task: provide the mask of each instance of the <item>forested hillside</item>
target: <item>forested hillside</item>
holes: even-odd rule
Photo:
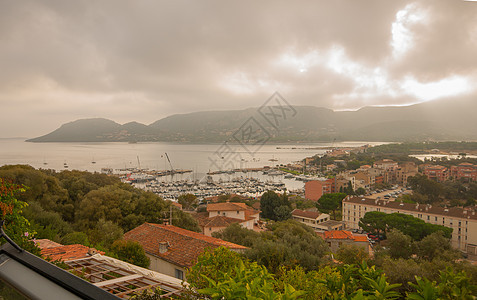
[[[78,171],[66,171],[58,172],[51,170],[40,170],[24,165],[10,165],[0,167],[0,177],[26,187],[26,191],[17,195],[18,200],[26,202],[28,206],[24,208],[24,215],[31,223],[32,227],[37,233],[36,238],[47,238],[63,244],[72,244],[77,243],[94,246],[101,249],[109,249],[114,241],[122,238],[123,233],[132,229],[146,222],[157,223],[162,223],[170,217],[171,203],[150,192],[146,192],[123,183],[117,178],[102,174]],[[173,208],[173,225],[195,231],[200,231],[196,222],[190,215]]]

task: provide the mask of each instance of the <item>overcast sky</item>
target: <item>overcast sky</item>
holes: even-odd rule
[[[354,109],[371,105],[407,105],[449,96],[468,96],[477,93],[477,2],[455,0],[402,1],[398,0],[254,1],[183,1],[179,0],[89,1],[37,1],[0,0],[0,100],[2,137],[32,137],[48,133],[64,123],[81,118],[102,117],[121,123],[136,121],[148,124],[171,114],[208,110],[241,109],[260,106],[274,91],[278,91],[293,105],[313,105],[337,110]]]

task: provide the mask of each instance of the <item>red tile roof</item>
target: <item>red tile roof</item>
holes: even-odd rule
[[[67,261],[80,259],[92,256],[94,254],[99,253],[103,255],[106,253],[86,246],[78,244],[73,245],[63,245],[55,247],[45,248],[41,250],[42,257],[48,258],[54,261],[60,260],[61,261]]]
[[[248,248],[246,247],[194,232],[170,225],[165,225],[145,223],[124,234],[124,240],[131,240],[139,242],[143,247],[145,252],[182,267],[191,267],[196,261],[198,256],[208,248],[216,248],[220,246],[224,246],[233,250],[243,250]],[[166,243],[169,245],[166,252],[160,253],[159,249],[161,243]]]
[[[324,232],[324,239],[346,239],[353,240],[357,242],[366,242],[368,241],[366,236],[364,235],[354,235],[352,232],[343,230],[331,230],[333,231],[328,231]]]

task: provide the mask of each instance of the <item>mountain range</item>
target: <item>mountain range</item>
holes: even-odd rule
[[[341,141],[410,141],[477,140],[477,101],[473,99],[447,99],[406,106],[365,107],[355,111],[335,111],[325,108],[309,106],[294,106],[295,114],[290,111],[283,115],[277,107],[270,107],[278,113],[276,119],[259,114],[259,108],[250,108],[242,110],[218,111],[207,111],[172,115],[148,125],[132,122],[121,125],[111,120],[100,118],[82,119],[67,123],[52,132],[26,141],[33,142],[153,142],[157,141],[174,142],[204,143],[229,141],[234,142],[236,138],[242,138],[245,130],[256,132],[256,139],[262,138],[272,142],[315,142],[336,140]]]

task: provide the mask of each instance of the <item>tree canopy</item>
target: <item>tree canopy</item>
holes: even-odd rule
[[[68,243],[73,242],[84,243],[104,249],[110,247],[115,240],[121,238],[123,233],[132,229],[146,222],[161,223],[166,219],[170,219],[171,203],[150,192],[141,190],[120,182],[119,178],[97,173],[78,171],[69,171],[39,170],[23,165],[10,165],[0,167],[0,179],[23,188],[21,193],[16,194],[22,217],[27,217],[38,238],[47,238],[55,241]],[[194,218],[189,214],[173,209],[173,225],[198,232],[200,228]]]
[[[317,208],[322,212],[327,213],[333,212],[333,217],[336,221],[336,210],[340,210],[342,206],[342,200],[346,197],[346,193],[329,193],[322,195],[316,204]]]
[[[277,221],[285,220],[291,217],[291,205],[288,199],[288,195],[285,193],[280,196],[272,191],[267,191],[261,196],[260,203],[261,216],[266,219]]]
[[[413,217],[413,216],[400,213],[387,214],[382,212],[372,211],[374,212],[368,212],[360,219],[359,226],[365,231],[378,234],[386,232],[394,228],[409,236],[414,240],[421,240],[425,237],[434,232],[441,231],[446,238],[451,238],[453,229],[451,228],[439,225],[427,223],[421,219]]]

